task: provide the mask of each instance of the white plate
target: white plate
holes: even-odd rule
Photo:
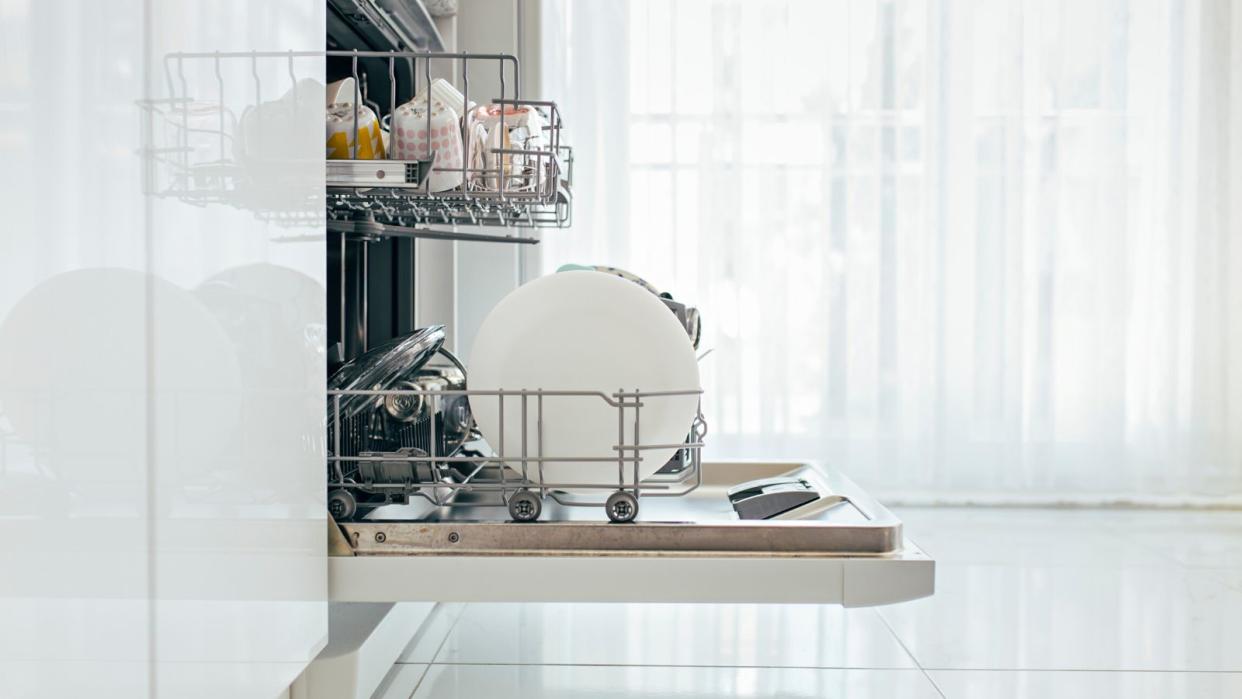
[[[683,327],[660,300],[636,284],[614,276],[594,271],[571,271],[538,278],[507,295],[486,317],[475,339],[468,376],[470,390],[592,390],[611,395],[618,391],[698,391],[700,379],[694,350]],[[615,457],[619,434],[617,409],[598,396],[586,397],[550,397],[542,400],[544,457]],[[697,411],[698,395],[646,397],[640,410],[639,445],[680,444],[685,440]],[[514,395],[505,397],[503,444],[501,439],[499,398],[472,397],[471,408],[487,442],[515,468],[520,468],[522,399]],[[618,484],[618,469],[615,462],[574,461],[544,464],[544,479],[546,483]],[[643,479],[661,468],[676,452],[676,448],[643,450],[639,473]],[[527,457],[538,454],[538,401],[527,398]],[[634,445],[633,410],[625,410],[624,441]],[[535,479],[535,464],[529,461],[530,476]],[[628,465],[626,481],[632,480],[632,465]]]

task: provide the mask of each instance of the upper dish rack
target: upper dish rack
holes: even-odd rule
[[[571,212],[572,150],[562,142],[563,120],[556,102],[521,99],[519,61],[512,55],[383,51],[327,51],[328,59],[349,60],[349,73],[344,85],[353,90],[342,115],[348,134],[344,141],[356,149],[366,140],[364,123],[383,124],[385,159],[336,159],[328,161],[328,214],[333,220],[374,222],[399,227],[478,225],[521,227],[563,227],[569,225]],[[471,67],[476,77],[487,73],[497,78],[490,104],[476,104],[471,98]],[[375,96],[370,89],[377,73],[388,90]],[[412,100],[400,89],[407,86],[415,94]],[[369,60],[371,72],[359,65]],[[357,156],[360,150],[338,154]]]
[[[535,242],[528,238],[457,233],[456,226],[565,227],[571,224],[573,151],[562,141],[563,118],[555,102],[521,98],[519,59],[507,54],[337,50],[317,52],[211,52],[167,54],[163,63],[167,98],[143,101],[147,193],[201,205],[219,203],[253,211],[258,217],[290,225],[329,225],[330,230],[347,233]],[[328,122],[328,135],[342,140],[328,143],[326,166],[313,161],[308,144],[325,138],[319,119]],[[319,80],[325,62],[339,76],[337,100],[324,100],[325,87]],[[362,148],[358,136],[373,127],[376,148]],[[486,96],[482,104],[473,102],[471,89]],[[332,134],[332,118],[345,127]]]

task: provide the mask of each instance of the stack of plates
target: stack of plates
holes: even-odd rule
[[[520,287],[502,300],[485,319],[476,338],[469,366],[470,390],[580,390],[601,392],[609,396],[619,391],[667,392],[676,391],[697,392],[701,387],[695,352],[684,328],[661,301],[639,285],[613,275],[592,271],[574,271],[545,276]],[[545,397],[542,402],[542,452],[545,457],[582,459],[609,458],[609,462],[577,460],[544,464],[544,483],[618,485],[617,444],[670,445],[643,451],[639,474],[643,479],[663,467],[685,440],[698,408],[698,395],[678,395],[645,397],[638,412],[639,426],[635,435],[635,411],[630,408],[619,426],[619,411],[599,396]],[[500,398],[475,395],[470,406],[484,437],[511,467],[520,463],[523,452],[523,398],[506,395],[502,431]],[[525,455],[533,460],[540,450],[539,403],[533,396],[526,399]],[[633,480],[632,465],[626,465],[626,481]],[[529,461],[530,475],[534,477],[535,462]]]

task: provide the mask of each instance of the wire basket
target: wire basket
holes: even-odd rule
[[[515,522],[537,521],[546,498],[565,506],[603,507],[608,518],[616,523],[634,520],[642,497],[683,497],[701,485],[701,449],[708,429],[700,408],[687,429],[688,437],[681,445],[647,444],[625,434],[641,435],[639,421],[644,400],[674,396],[701,395],[702,391],[619,391],[614,393],[562,390],[442,390],[398,389],[390,390],[328,390],[328,473],[330,513],[339,520],[357,519],[376,507],[421,497],[437,507],[505,507]],[[569,399],[599,399],[617,413],[618,441],[610,447],[614,456],[545,456],[541,421],[544,402]],[[468,401],[496,400],[503,416],[505,398],[519,399],[521,434],[534,433],[535,440],[522,440],[518,454],[508,452],[502,442],[497,453],[482,441],[469,412]],[[616,480],[608,483],[559,483],[543,477],[543,465],[560,462],[616,464]],[[645,453],[676,447],[675,455],[652,476],[641,478]],[[342,410],[342,401],[349,397],[374,399],[369,409],[347,416]]]
[[[164,81],[168,97],[143,101],[147,193],[200,205],[223,204],[252,211],[260,218],[288,226],[322,226],[325,221],[367,221],[406,228],[437,226],[567,227],[572,217],[572,149],[562,141],[563,119],[555,102],[521,98],[519,59],[506,54],[376,51],[268,52],[174,52],[164,58]],[[328,148],[326,167],[307,153],[306,142],[324,138],[300,131],[320,128],[310,113],[324,109],[323,62],[338,66],[346,62],[353,93],[337,115],[351,126],[341,135],[346,150]],[[471,99],[471,83],[485,76],[494,91],[481,105]],[[451,127],[432,128],[433,105],[453,114]],[[370,123],[381,146],[372,152],[360,149]],[[266,147],[265,141],[284,138],[297,147]],[[410,114],[426,116],[417,126]],[[461,95],[461,104],[443,95]]]

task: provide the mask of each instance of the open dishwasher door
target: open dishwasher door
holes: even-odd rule
[[[828,603],[852,607],[889,604],[932,595],[934,588],[934,561],[903,537],[902,522],[842,474],[808,463],[736,461],[703,463],[701,485],[686,496],[665,499],[645,497],[635,521],[612,524],[594,508],[566,507],[550,501],[540,522],[512,522],[504,509],[474,507],[460,500],[452,507],[437,508],[415,497],[409,505],[380,508],[370,520],[331,525],[335,543],[329,565],[330,598],[335,601],[466,601]],[[787,496],[805,485],[816,493],[815,498]]]

